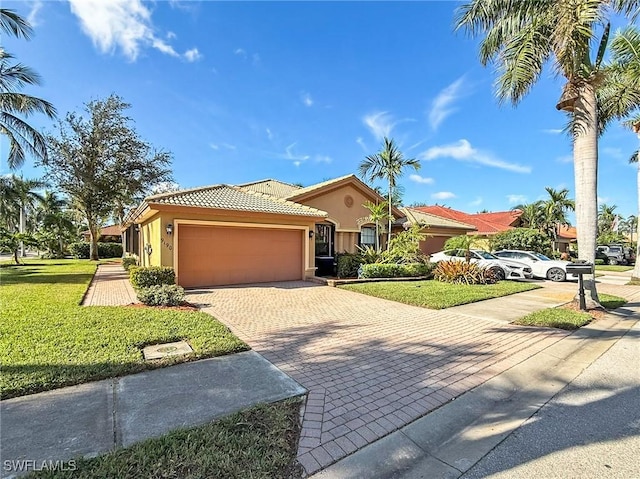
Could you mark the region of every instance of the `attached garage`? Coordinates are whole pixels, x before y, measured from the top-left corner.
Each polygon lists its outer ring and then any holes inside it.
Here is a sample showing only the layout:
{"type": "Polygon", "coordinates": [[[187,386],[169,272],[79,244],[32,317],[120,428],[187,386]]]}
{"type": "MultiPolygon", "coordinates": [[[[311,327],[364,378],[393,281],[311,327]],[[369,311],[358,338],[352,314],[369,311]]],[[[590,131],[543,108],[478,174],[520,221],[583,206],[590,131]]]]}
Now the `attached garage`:
{"type": "Polygon", "coordinates": [[[178,283],[184,287],[190,287],[300,280],[304,277],[304,229],[297,229],[258,227],[216,226],[184,223],[179,225],[176,232],[177,246],[177,267],[178,283]]]}

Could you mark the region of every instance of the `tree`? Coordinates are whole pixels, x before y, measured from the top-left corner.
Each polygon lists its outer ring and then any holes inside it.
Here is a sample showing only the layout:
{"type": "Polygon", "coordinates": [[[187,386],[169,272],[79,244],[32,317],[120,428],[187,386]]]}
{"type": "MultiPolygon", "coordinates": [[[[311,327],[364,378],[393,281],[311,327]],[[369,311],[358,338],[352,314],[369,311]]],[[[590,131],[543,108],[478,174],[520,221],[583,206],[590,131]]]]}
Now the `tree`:
{"type": "Polygon", "coordinates": [[[126,205],[158,183],[171,180],[171,172],[168,168],[171,161],[171,153],[156,150],[140,138],[132,125],[132,120],[123,113],[131,106],[116,95],[112,95],[105,99],[92,101],[85,105],[85,111],[90,116],[86,119],[75,113],[68,113],[64,121],[59,121],[58,136],[48,136],[48,157],[41,162],[50,178],[57,186],[60,191],[65,193],[82,214],[90,232],[90,259],[98,260],[97,243],[102,222],[111,216],[118,207],[126,205]]]}
{"type": "MultiPolygon", "coordinates": [[[[636,249],[636,259],[632,276],[633,278],[640,279],[640,222],[636,217],[636,225],[637,231],[636,242],[637,240],[636,249]]],[[[637,149],[631,156],[629,161],[638,165],[637,179],[638,191],[638,201],[639,213],[640,211],[640,149],[637,149]]],[[[640,114],[633,121],[633,129],[640,140],[640,114]]]]}
{"type": "MultiPolygon", "coordinates": [[[[24,179],[15,175],[9,175],[2,178],[0,189],[0,211],[2,211],[5,219],[5,226],[8,232],[12,234],[16,229],[18,233],[27,234],[27,218],[30,212],[34,210],[35,205],[43,200],[42,195],[37,191],[45,186],[44,181],[37,179],[24,179]]],[[[25,257],[24,243],[21,243],[19,248],[20,256],[25,257]]]]}
{"type": "MultiPolygon", "coordinates": [[[[55,118],[56,110],[51,103],[36,97],[17,92],[26,85],[39,85],[41,81],[39,75],[29,67],[19,63],[12,63],[14,57],[0,47],[0,133],[7,136],[10,145],[7,163],[10,169],[15,170],[24,164],[27,153],[41,159],[45,159],[47,152],[44,136],[20,117],[27,117],[35,113],[42,113],[51,118],[55,118]]],[[[32,29],[28,22],[23,19],[12,10],[0,9],[0,30],[19,38],[30,39],[32,29]]]]}
{"type": "Polygon", "coordinates": [[[554,251],[557,243],[558,229],[561,225],[571,225],[567,217],[567,211],[574,211],[575,207],[575,202],[567,197],[569,193],[568,189],[556,190],[550,187],[545,188],[550,197],[542,203],[543,215],[543,226],[547,234],[552,241],[554,251]]]}
{"type": "MultiPolygon", "coordinates": [[[[458,9],[455,29],[466,29],[472,36],[482,36],[480,47],[480,60],[483,65],[494,64],[499,72],[497,83],[497,96],[501,102],[508,101],[515,105],[523,99],[540,77],[545,64],[551,64],[556,72],[564,77],[565,82],[560,100],[555,107],[568,113],[572,119],[576,217],[579,249],[579,258],[591,262],[595,260],[597,208],[598,118],[596,91],[603,78],[602,62],[608,41],[610,25],[609,17],[616,13],[629,16],[637,15],[637,0],[582,0],[570,1],[520,0],[516,2],[505,0],[472,0],[458,9]],[[596,39],[597,30],[601,32],[600,41],[596,39]],[[593,53],[592,45],[599,48],[593,53]]],[[[588,308],[600,307],[594,276],[585,276],[588,308]]]]}
{"type": "Polygon", "coordinates": [[[614,228],[614,224],[616,220],[617,215],[615,211],[617,207],[616,205],[608,205],[604,203],[600,205],[598,213],[598,234],[601,235],[613,232],[614,228]]]}
{"type": "Polygon", "coordinates": [[[406,159],[396,146],[393,139],[385,137],[383,141],[383,147],[380,152],[366,157],[359,166],[359,171],[362,177],[372,181],[378,179],[388,180],[388,228],[387,249],[389,248],[391,237],[391,228],[393,219],[392,212],[393,193],[397,186],[397,181],[406,167],[411,167],[418,171],[421,166],[419,161],[415,159],[406,159]]]}
{"type": "Polygon", "coordinates": [[[519,210],[522,212],[520,217],[526,227],[531,228],[538,228],[542,227],[544,214],[543,209],[543,202],[538,200],[537,202],[520,205],[516,206],[513,210],[519,210]]]}
{"type": "Polygon", "coordinates": [[[529,228],[516,228],[500,232],[492,236],[489,240],[490,247],[493,251],[506,249],[510,249],[539,252],[544,254],[551,252],[551,245],[549,237],[537,229],[529,228]]]}
{"type": "Polygon", "coordinates": [[[59,197],[55,192],[45,191],[42,201],[36,211],[37,231],[34,236],[37,241],[40,248],[44,249],[49,257],[63,257],[68,244],[74,240],[78,229],[74,221],[73,215],[68,209],[67,202],[59,197]]]}
{"type": "Polygon", "coordinates": [[[461,235],[459,236],[451,237],[445,242],[444,247],[445,250],[456,249],[460,249],[465,251],[465,259],[468,264],[471,259],[471,248],[475,245],[484,240],[477,235],[461,235]]]}
{"type": "Polygon", "coordinates": [[[388,203],[385,201],[379,203],[375,203],[368,201],[362,205],[370,211],[368,219],[369,222],[374,223],[376,230],[375,246],[377,252],[380,252],[380,230],[383,226],[383,222],[388,219],[388,214],[387,207],[388,203]]]}

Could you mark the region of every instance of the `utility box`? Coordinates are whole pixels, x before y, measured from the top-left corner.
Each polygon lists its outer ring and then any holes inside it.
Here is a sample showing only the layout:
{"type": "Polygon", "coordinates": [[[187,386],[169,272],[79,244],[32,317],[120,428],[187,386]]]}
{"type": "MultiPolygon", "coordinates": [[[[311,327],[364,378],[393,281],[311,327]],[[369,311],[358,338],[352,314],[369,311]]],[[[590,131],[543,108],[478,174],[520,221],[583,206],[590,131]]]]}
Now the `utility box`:
{"type": "Polygon", "coordinates": [[[566,272],[569,274],[577,275],[575,276],[586,274],[594,274],[594,266],[592,263],[584,262],[573,262],[566,265],[566,272]]]}

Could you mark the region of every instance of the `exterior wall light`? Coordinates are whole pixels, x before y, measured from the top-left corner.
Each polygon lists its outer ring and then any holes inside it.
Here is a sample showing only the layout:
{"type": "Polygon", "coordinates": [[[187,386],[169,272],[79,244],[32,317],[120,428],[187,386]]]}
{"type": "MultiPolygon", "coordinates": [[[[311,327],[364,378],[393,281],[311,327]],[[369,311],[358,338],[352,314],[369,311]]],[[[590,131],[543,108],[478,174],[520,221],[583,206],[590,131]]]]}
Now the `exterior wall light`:
{"type": "Polygon", "coordinates": [[[173,229],[173,225],[170,223],[166,225],[166,231],[167,235],[172,235],[173,229]]]}
{"type": "Polygon", "coordinates": [[[314,234],[314,231],[313,230],[309,230],[309,237],[310,239],[313,238],[314,234]]]}
{"type": "Polygon", "coordinates": [[[145,249],[147,255],[151,255],[153,250],[152,249],[152,245],[150,244],[146,244],[145,249]]]}

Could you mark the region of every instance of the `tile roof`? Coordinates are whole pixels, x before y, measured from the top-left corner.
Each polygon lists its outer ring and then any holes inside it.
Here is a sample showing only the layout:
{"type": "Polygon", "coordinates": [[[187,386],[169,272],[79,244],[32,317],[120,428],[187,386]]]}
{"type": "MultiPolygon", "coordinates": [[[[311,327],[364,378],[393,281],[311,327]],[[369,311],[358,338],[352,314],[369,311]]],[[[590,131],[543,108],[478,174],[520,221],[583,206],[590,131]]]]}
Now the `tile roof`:
{"type": "Polygon", "coordinates": [[[280,198],[286,198],[297,191],[301,190],[302,187],[272,179],[266,179],[264,180],[237,185],[239,187],[261,193],[268,194],[280,198]]]}
{"type": "Polygon", "coordinates": [[[405,218],[401,218],[397,221],[401,224],[409,223],[412,224],[417,222],[426,224],[430,226],[448,228],[471,230],[476,230],[476,227],[470,224],[450,219],[424,212],[414,208],[401,207],[400,210],[405,216],[405,218]]]}
{"type": "Polygon", "coordinates": [[[575,227],[568,226],[564,225],[561,225],[558,232],[558,236],[562,238],[569,239],[577,239],[577,231],[575,227]]]}
{"type": "MultiPolygon", "coordinates": [[[[113,225],[106,226],[102,228],[101,227],[100,234],[102,236],[121,236],[121,232],[120,225],[115,224],[113,225]]],[[[90,235],[90,230],[86,230],[81,233],[84,235],[90,235]]]]}
{"type": "Polygon", "coordinates": [[[148,197],[144,200],[148,204],[160,204],[233,210],[234,211],[248,211],[277,214],[318,217],[326,217],[327,213],[317,209],[248,189],[240,187],[227,185],[215,185],[166,193],[148,197]]]}
{"type": "Polygon", "coordinates": [[[291,193],[285,198],[292,199],[325,187],[335,183],[338,183],[346,179],[351,178],[358,180],[360,183],[360,181],[355,175],[351,174],[340,177],[315,184],[296,190],[291,193]]]}
{"type": "Polygon", "coordinates": [[[512,229],[510,223],[506,224],[497,222],[497,221],[485,218],[486,215],[493,215],[491,217],[500,219],[509,218],[508,212],[492,213],[488,214],[484,213],[476,214],[470,214],[439,205],[420,207],[414,208],[420,211],[445,218],[473,225],[478,230],[472,234],[491,234],[512,229]]]}
{"type": "Polygon", "coordinates": [[[508,211],[494,212],[485,213],[481,213],[471,214],[470,216],[487,221],[496,223],[508,226],[513,226],[517,223],[520,218],[522,214],[522,210],[512,210],[508,211]]]}

